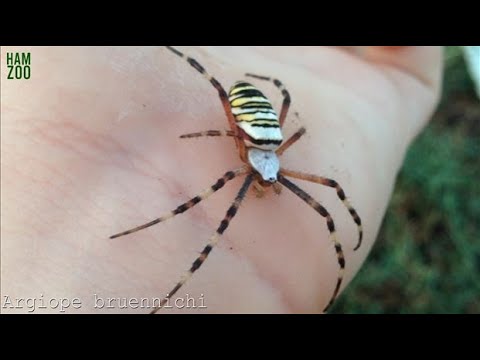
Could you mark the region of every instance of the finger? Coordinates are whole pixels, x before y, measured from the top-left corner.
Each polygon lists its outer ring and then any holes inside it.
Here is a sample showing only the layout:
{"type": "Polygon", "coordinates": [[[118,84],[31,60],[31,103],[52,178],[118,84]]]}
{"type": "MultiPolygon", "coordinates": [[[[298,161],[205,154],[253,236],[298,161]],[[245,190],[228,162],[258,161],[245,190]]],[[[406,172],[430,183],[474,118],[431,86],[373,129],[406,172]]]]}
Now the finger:
{"type": "Polygon", "coordinates": [[[430,87],[437,92],[441,83],[442,59],[442,47],[426,46],[358,46],[356,47],[342,47],[346,50],[368,61],[389,65],[406,72],[414,76],[420,81],[430,87]]]}

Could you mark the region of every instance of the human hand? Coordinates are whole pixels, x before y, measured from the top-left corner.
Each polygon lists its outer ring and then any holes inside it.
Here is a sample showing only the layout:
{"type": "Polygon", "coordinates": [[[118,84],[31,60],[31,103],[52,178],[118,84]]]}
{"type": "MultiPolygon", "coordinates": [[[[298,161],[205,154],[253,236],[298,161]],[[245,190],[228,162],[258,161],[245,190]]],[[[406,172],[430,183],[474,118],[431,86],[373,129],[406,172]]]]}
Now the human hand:
{"type": "MultiPolygon", "coordinates": [[[[121,309],[115,300],[113,309],[100,308],[99,298],[151,299],[165,296],[204,247],[236,195],[242,179],[235,179],[203,203],[163,224],[117,239],[107,239],[110,235],[144,223],[166,213],[214,183],[225,171],[241,166],[232,138],[178,139],[181,134],[229,127],[216,91],[200,74],[165,48],[2,48],[2,61],[7,51],[32,51],[32,79],[2,83],[2,296],[82,299],[82,308],[66,311],[101,312],[146,312],[150,309],[121,309]]],[[[293,99],[284,129],[285,139],[302,125],[308,132],[281,157],[282,167],[329,177],[339,182],[362,219],[364,234],[363,246],[356,252],[357,228],[332,189],[296,180],[292,180],[325,206],[332,215],[347,262],[342,290],[358,270],[374,242],[407,146],[428,120],[440,95],[441,49],[426,47],[377,48],[179,48],[196,59],[227,89],[247,72],[280,78],[293,99]]],[[[258,200],[251,191],[217,247],[177,296],[203,297],[205,308],[187,309],[198,312],[321,312],[330,299],[337,281],[338,262],[323,218],[285,188],[280,197],[270,192],[258,200]]],[[[271,99],[278,112],[282,97],[272,84],[249,79],[271,99]]],[[[174,308],[159,312],[188,311],[174,308]]]]}

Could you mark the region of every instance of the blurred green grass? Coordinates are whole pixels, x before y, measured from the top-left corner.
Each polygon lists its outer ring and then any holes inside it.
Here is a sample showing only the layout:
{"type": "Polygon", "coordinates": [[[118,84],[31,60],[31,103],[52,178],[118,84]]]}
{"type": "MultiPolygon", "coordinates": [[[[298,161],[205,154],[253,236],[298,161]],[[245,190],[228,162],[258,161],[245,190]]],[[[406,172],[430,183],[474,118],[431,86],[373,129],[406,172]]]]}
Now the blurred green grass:
{"type": "Polygon", "coordinates": [[[441,101],[431,122],[410,147],[398,177],[394,192],[375,245],[361,270],[333,307],[331,313],[480,313],[480,111],[480,102],[476,96],[459,47],[446,47],[443,89],[441,101]]]}

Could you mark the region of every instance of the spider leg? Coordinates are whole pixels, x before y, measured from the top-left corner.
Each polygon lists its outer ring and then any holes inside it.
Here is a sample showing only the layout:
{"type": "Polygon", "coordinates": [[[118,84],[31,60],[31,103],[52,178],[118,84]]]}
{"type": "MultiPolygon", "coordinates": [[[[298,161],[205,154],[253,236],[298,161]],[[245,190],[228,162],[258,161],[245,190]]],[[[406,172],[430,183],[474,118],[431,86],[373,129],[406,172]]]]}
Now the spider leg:
{"type": "Polygon", "coordinates": [[[285,87],[282,83],[282,82],[277,79],[274,79],[270,77],[252,74],[250,73],[246,73],[245,76],[255,78],[261,80],[269,81],[273,82],[276,87],[280,90],[282,94],[284,99],[283,100],[281,111],[279,118],[279,122],[280,128],[282,128],[288,112],[291,101],[291,98],[289,93],[285,87]]]}
{"type": "Polygon", "coordinates": [[[338,275],[337,283],[333,294],[327,306],[325,307],[324,311],[325,313],[335,300],[338,294],[343,278],[344,271],[345,267],[345,259],[343,251],[341,245],[336,238],[335,231],[335,226],[333,220],[327,210],[320,204],[316,201],[308,194],[293,183],[280,174],[278,176],[278,181],[307,203],[309,205],[323,217],[326,219],[327,226],[330,233],[330,238],[333,242],[335,247],[338,263],[340,267],[338,275]]]}
{"type": "Polygon", "coordinates": [[[185,134],[178,136],[183,139],[186,138],[208,137],[223,136],[228,136],[235,137],[237,136],[233,131],[229,130],[209,130],[205,131],[197,132],[185,134]]]}
{"type": "MultiPolygon", "coordinates": [[[[235,134],[237,134],[237,127],[234,116],[231,110],[231,106],[228,97],[227,93],[223,87],[214,77],[207,73],[205,69],[194,59],[186,55],[174,48],[170,46],[166,46],[168,49],[178,56],[186,60],[191,66],[205,77],[213,86],[218,92],[219,97],[222,104],[224,108],[225,114],[227,115],[228,121],[231,131],[235,134]]],[[[236,145],[239,147],[241,143],[238,138],[235,138],[236,145]]]]}
{"type": "Polygon", "coordinates": [[[123,232],[110,236],[110,240],[111,239],[126,235],[146,228],[167,220],[173,217],[178,214],[182,213],[190,209],[201,201],[207,198],[212,194],[223,187],[225,183],[240,175],[244,174],[248,171],[248,167],[242,166],[243,167],[230,171],[226,172],[217,182],[208,188],[204,190],[198,195],[194,197],[187,202],[182,204],[175,209],[164,215],[154,220],[147,223],[123,232]]]}
{"type": "Polygon", "coordinates": [[[218,242],[223,233],[228,227],[231,220],[233,219],[253,180],[253,173],[250,173],[246,178],[234,201],[227,211],[225,216],[216,231],[211,237],[207,246],[203,250],[198,258],[193,263],[191,267],[184,275],[181,279],[160,303],[159,306],[154,308],[151,312],[152,314],[158,311],[188,280],[196,270],[198,270],[206,259],[213,248],[218,242]]]}
{"type": "Polygon", "coordinates": [[[359,235],[357,244],[354,249],[354,251],[358,250],[362,243],[363,234],[363,230],[361,220],[359,216],[355,210],[347,199],[343,190],[341,186],[334,180],[310,174],[285,169],[281,168],[280,173],[286,176],[308,181],[320,184],[326,186],[331,187],[336,189],[337,195],[338,197],[343,203],[348,210],[357,226],[359,235]]]}
{"type": "Polygon", "coordinates": [[[276,154],[280,157],[283,153],[285,151],[292,145],[296,142],[306,133],[306,128],[302,127],[298,130],[286,141],[276,150],[276,154]]]}

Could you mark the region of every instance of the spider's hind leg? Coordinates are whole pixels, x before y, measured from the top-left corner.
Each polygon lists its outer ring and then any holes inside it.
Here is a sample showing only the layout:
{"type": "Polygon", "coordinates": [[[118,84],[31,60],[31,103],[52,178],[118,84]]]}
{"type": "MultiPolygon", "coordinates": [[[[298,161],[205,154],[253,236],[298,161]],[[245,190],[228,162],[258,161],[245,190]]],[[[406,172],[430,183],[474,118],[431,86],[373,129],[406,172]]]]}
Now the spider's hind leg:
{"type": "Polygon", "coordinates": [[[179,137],[183,139],[188,138],[209,137],[218,137],[222,136],[233,137],[239,137],[233,131],[229,130],[206,130],[208,131],[204,131],[191,133],[180,135],[179,137]]]}
{"type": "MultiPolygon", "coordinates": [[[[198,72],[206,79],[210,82],[212,86],[216,89],[221,102],[228,120],[231,131],[235,134],[239,133],[238,132],[235,120],[231,110],[231,107],[229,102],[227,93],[223,87],[218,80],[217,80],[205,70],[205,68],[193,58],[190,57],[176,49],[170,46],[165,47],[179,57],[183,59],[187,62],[198,72]]],[[[239,146],[239,142],[238,138],[235,138],[236,145],[239,146]]]]}
{"type": "Polygon", "coordinates": [[[273,82],[273,83],[281,92],[284,99],[283,100],[282,106],[279,118],[279,124],[282,128],[287,115],[290,106],[291,100],[290,94],[280,80],[272,78],[267,76],[257,75],[249,73],[246,73],[245,76],[255,78],[261,80],[273,82]]]}
{"type": "Polygon", "coordinates": [[[306,133],[306,128],[302,127],[296,131],[293,135],[284,142],[282,144],[276,151],[276,155],[280,156],[291,146],[296,142],[306,133]]]}

